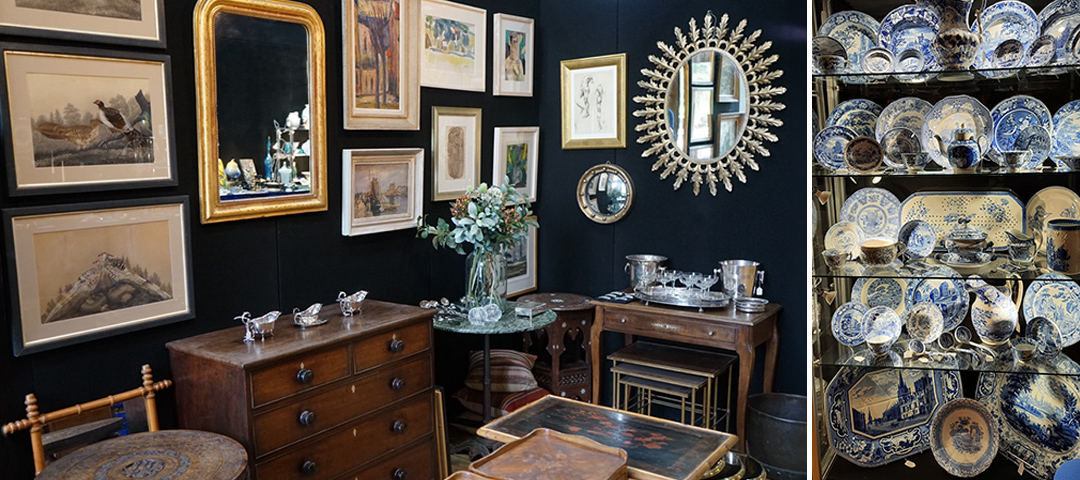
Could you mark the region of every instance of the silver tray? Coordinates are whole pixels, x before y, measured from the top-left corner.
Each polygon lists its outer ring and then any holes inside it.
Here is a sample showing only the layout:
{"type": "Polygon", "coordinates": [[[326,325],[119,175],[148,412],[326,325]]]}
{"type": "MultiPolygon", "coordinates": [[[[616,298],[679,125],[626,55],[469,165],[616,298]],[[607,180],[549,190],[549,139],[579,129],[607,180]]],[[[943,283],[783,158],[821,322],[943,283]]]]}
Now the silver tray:
{"type": "Polygon", "coordinates": [[[687,288],[668,287],[658,286],[651,286],[635,290],[634,295],[647,304],[653,302],[667,305],[691,307],[697,307],[700,311],[704,308],[722,308],[728,306],[730,302],[729,296],[721,292],[705,291],[703,296],[699,291],[692,292],[687,288]]]}

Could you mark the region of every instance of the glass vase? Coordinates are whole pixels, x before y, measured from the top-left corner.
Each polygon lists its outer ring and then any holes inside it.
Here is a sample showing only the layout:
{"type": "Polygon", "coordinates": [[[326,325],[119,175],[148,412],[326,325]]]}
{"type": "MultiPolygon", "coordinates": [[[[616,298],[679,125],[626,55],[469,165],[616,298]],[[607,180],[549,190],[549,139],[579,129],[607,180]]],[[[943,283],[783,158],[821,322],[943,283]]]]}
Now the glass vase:
{"type": "Polygon", "coordinates": [[[498,305],[500,309],[505,311],[506,305],[506,267],[505,256],[498,250],[482,249],[478,248],[469,253],[466,260],[467,272],[467,287],[465,297],[465,308],[473,308],[494,303],[498,305]]]}

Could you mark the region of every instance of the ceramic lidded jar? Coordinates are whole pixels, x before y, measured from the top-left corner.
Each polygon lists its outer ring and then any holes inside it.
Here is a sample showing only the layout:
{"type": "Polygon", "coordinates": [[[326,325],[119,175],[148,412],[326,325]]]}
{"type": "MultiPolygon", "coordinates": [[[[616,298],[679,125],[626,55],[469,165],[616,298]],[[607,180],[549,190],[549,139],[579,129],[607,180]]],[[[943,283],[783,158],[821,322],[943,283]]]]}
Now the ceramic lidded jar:
{"type": "Polygon", "coordinates": [[[962,261],[969,262],[976,262],[979,254],[994,244],[987,241],[987,233],[979,228],[970,225],[971,217],[961,216],[957,219],[957,225],[948,233],[945,236],[944,246],[948,252],[958,255],[962,261]]]}
{"type": "Polygon", "coordinates": [[[1046,223],[1044,232],[1046,249],[1047,268],[1053,271],[1070,275],[1080,273],[1080,220],[1062,218],[1050,220],[1046,223]]]}
{"type": "MultiPolygon", "coordinates": [[[[1007,342],[1017,326],[1018,320],[1017,302],[1011,297],[1012,289],[1006,287],[1007,293],[1003,292],[997,288],[988,284],[981,278],[977,276],[972,276],[965,283],[966,288],[976,296],[971,308],[971,319],[976,333],[983,342],[992,345],[999,345],[1007,342]]],[[[1017,291],[1022,293],[1022,287],[1018,287],[1017,291]]]]}

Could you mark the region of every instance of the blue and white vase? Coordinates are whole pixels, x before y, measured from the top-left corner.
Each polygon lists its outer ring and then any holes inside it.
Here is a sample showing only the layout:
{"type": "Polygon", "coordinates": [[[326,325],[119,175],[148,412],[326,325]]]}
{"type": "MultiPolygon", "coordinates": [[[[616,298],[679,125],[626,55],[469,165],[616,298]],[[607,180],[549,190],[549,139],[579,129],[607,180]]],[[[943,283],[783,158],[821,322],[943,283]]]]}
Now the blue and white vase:
{"type": "MultiPolygon", "coordinates": [[[[971,306],[971,319],[976,333],[983,342],[992,345],[999,345],[1008,341],[1018,322],[1018,312],[1017,303],[1012,297],[1012,288],[1005,288],[1010,292],[1004,293],[996,287],[991,286],[978,276],[972,276],[965,283],[966,288],[975,294],[975,300],[971,306]]],[[[1017,286],[1016,290],[1022,293],[1022,286],[1017,286]]]]}
{"type": "Polygon", "coordinates": [[[1070,275],[1080,273],[1080,220],[1063,218],[1050,220],[1046,223],[1044,235],[1046,248],[1047,268],[1053,271],[1070,275]]]}

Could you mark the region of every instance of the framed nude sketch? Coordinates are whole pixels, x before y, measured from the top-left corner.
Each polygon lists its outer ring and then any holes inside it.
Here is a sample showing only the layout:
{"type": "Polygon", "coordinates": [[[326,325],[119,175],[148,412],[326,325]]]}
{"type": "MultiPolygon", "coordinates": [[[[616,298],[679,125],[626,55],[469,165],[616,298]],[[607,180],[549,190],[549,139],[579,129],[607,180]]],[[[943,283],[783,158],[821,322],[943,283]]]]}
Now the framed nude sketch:
{"type": "Polygon", "coordinates": [[[434,105],[432,117],[432,197],[432,201],[453,200],[465,193],[466,189],[479,185],[480,167],[481,108],[442,107],[434,105]]]}
{"type": "Polygon", "coordinates": [[[420,87],[419,78],[419,38],[420,0],[343,0],[344,20],[343,24],[344,124],[345,129],[372,130],[419,130],[420,87]]]}
{"type": "Polygon", "coordinates": [[[626,148],[625,120],[626,104],[626,53],[613,55],[561,61],[562,141],[562,149],[613,148],[626,148]]]}
{"type": "Polygon", "coordinates": [[[534,19],[499,13],[494,15],[493,25],[494,29],[493,62],[493,96],[518,96],[531,97],[533,93],[534,45],[534,19]]]}

